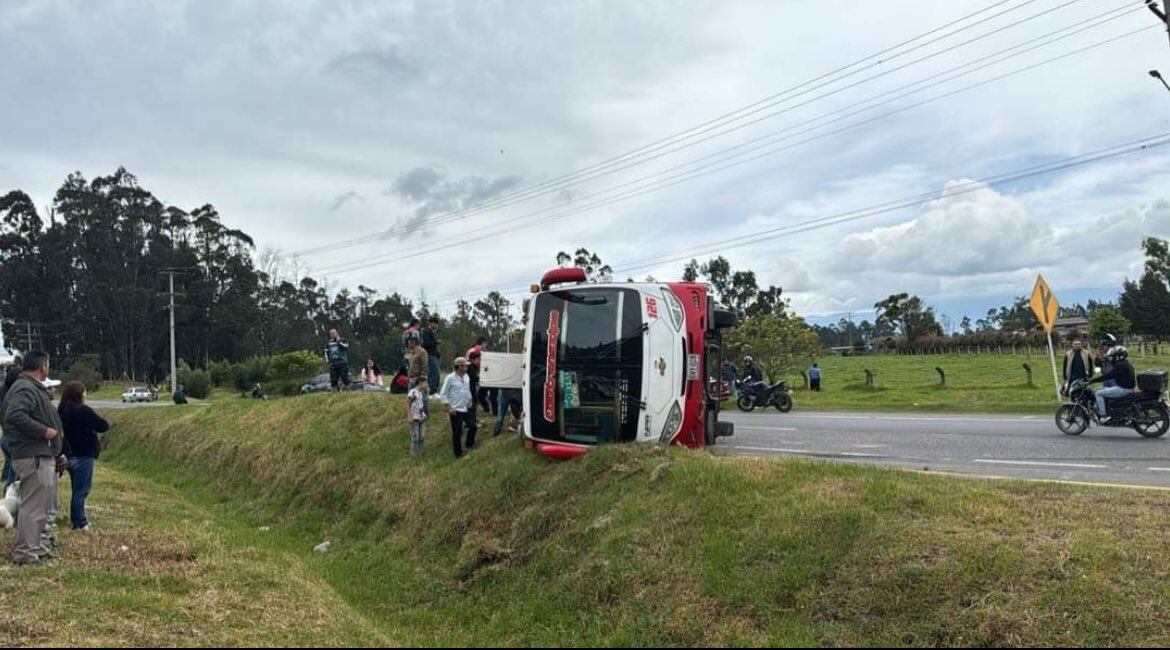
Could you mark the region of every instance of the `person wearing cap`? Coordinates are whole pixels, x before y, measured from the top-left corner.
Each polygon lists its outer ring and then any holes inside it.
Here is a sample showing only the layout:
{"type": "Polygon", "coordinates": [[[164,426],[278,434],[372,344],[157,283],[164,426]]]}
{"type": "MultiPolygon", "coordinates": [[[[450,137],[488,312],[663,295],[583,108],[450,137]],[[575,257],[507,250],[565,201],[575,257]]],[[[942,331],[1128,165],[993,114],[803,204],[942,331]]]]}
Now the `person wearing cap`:
{"type": "Polygon", "coordinates": [[[474,449],[477,426],[473,404],[470,378],[468,374],[468,360],[462,356],[454,360],[454,373],[447,376],[439,393],[439,400],[447,406],[452,432],[452,447],[455,458],[461,458],[465,451],[469,452],[474,449]],[[466,441],[464,444],[464,433],[466,429],[466,441]]]}

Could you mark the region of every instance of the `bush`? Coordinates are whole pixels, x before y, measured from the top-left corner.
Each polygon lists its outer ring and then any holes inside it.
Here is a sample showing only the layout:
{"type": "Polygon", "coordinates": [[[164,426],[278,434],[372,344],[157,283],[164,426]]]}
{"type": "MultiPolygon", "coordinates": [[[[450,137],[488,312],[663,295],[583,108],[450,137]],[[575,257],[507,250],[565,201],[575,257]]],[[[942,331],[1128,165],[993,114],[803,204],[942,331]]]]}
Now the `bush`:
{"type": "Polygon", "coordinates": [[[192,369],[184,363],[177,369],[178,380],[178,384],[182,386],[187,396],[198,399],[205,399],[209,396],[211,389],[211,375],[206,370],[198,369],[192,369]]]}
{"type": "Polygon", "coordinates": [[[265,384],[269,381],[270,375],[271,358],[255,356],[233,365],[232,370],[232,380],[234,388],[240,391],[249,391],[255,383],[265,384]]]}
{"type": "Polygon", "coordinates": [[[295,351],[271,357],[269,367],[268,378],[272,385],[270,389],[283,395],[294,395],[299,393],[301,385],[320,370],[323,361],[318,356],[306,351],[295,351]]]}
{"type": "Polygon", "coordinates": [[[230,361],[224,360],[211,362],[208,366],[207,370],[210,376],[212,385],[216,387],[225,387],[230,385],[233,380],[233,365],[230,361]]]}
{"type": "Polygon", "coordinates": [[[64,381],[79,381],[83,383],[88,391],[100,391],[102,375],[98,369],[100,358],[98,354],[83,354],[70,365],[64,377],[64,381]]]}

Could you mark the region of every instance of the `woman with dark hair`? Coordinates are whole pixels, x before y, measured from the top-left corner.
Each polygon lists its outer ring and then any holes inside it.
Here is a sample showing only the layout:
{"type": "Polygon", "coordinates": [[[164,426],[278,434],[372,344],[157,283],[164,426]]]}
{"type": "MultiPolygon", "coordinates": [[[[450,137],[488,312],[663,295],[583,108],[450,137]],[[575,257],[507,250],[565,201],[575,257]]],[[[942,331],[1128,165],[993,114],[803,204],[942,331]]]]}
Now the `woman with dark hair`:
{"type": "Polygon", "coordinates": [[[379,387],[383,387],[383,374],[380,368],[372,357],[368,357],[362,372],[362,380],[365,384],[379,387]]]}
{"type": "Polygon", "coordinates": [[[100,455],[101,443],[98,434],[108,431],[110,425],[85,403],[86,389],[82,382],[72,381],[63,385],[58,410],[64,430],[68,468],[72,486],[72,496],[70,514],[73,529],[87,533],[91,530],[85,512],[85,504],[92,487],[95,464],[100,455]]]}

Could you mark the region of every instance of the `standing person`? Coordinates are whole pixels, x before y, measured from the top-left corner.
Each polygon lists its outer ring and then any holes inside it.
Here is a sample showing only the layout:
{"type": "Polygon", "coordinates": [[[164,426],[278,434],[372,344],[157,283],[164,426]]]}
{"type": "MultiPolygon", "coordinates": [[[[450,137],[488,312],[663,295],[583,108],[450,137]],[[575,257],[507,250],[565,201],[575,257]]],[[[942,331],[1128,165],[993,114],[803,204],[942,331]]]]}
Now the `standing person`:
{"type": "Polygon", "coordinates": [[[413,337],[418,336],[421,322],[420,319],[412,317],[407,326],[403,332],[402,338],[404,353],[408,359],[409,356],[409,340],[413,337]]]}
{"type": "MultiPolygon", "coordinates": [[[[3,469],[3,485],[4,491],[17,480],[12,463],[12,452],[11,441],[3,433],[3,425],[0,421],[0,450],[2,450],[4,460],[3,469]]],[[[0,404],[2,404],[4,397],[8,390],[20,375],[22,363],[21,356],[15,356],[12,365],[5,370],[3,381],[0,385],[0,404]]],[[[0,411],[0,420],[2,420],[2,411],[0,411]]]]}
{"type": "Polygon", "coordinates": [[[422,377],[415,377],[413,386],[408,393],[406,402],[408,423],[410,428],[411,441],[410,454],[412,458],[418,458],[423,454],[424,448],[425,422],[429,416],[426,407],[429,393],[426,380],[422,377]]]}
{"type": "Polygon", "coordinates": [[[422,348],[420,337],[417,333],[407,339],[407,347],[408,373],[411,385],[414,386],[414,380],[418,378],[427,379],[429,362],[426,350],[422,348]]]}
{"type": "Polygon", "coordinates": [[[820,392],[821,386],[822,372],[818,364],[814,362],[809,371],[810,389],[816,392],[820,392]]]}
{"type": "MultiPolygon", "coordinates": [[[[518,422],[522,414],[522,389],[510,388],[497,389],[498,394],[497,417],[494,433],[495,436],[500,435],[503,429],[507,415],[511,411],[514,422],[518,422]]],[[[515,430],[514,426],[510,426],[509,430],[515,430]]]]}
{"type": "Polygon", "coordinates": [[[339,336],[339,331],[335,328],[330,330],[330,337],[325,346],[324,351],[325,359],[329,367],[331,387],[335,391],[339,391],[343,383],[347,388],[351,382],[349,375],[348,360],[348,351],[349,345],[347,341],[339,336]]]}
{"type": "Polygon", "coordinates": [[[469,364],[467,359],[461,357],[454,359],[454,373],[446,377],[439,395],[440,400],[447,406],[452,432],[452,445],[454,456],[460,459],[464,454],[464,448],[468,453],[474,450],[477,427],[468,370],[469,364]],[[466,445],[463,444],[463,433],[466,429],[466,445]]]}
{"type": "Polygon", "coordinates": [[[363,383],[380,387],[383,387],[383,374],[380,368],[372,357],[368,357],[365,362],[361,375],[363,383]]]}
{"type": "Polygon", "coordinates": [[[3,424],[12,446],[13,464],[21,489],[22,502],[18,518],[12,561],[18,565],[36,565],[55,556],[51,548],[54,544],[50,514],[55,511],[59,477],[67,464],[64,447],[63,425],[44,384],[49,374],[49,356],[46,352],[34,351],[25,355],[22,364],[22,373],[7,392],[0,410],[3,414],[3,424]]]}
{"type": "MultiPolygon", "coordinates": [[[[737,371],[734,365],[729,359],[723,362],[721,369],[721,380],[727,384],[729,392],[734,399],[738,396],[738,389],[736,385],[737,371]]],[[[720,396],[723,394],[720,389],[720,396]]]]}
{"type": "Polygon", "coordinates": [[[440,321],[438,315],[431,315],[426,326],[422,328],[420,332],[422,345],[428,356],[428,385],[432,394],[436,393],[439,389],[440,362],[439,343],[436,332],[440,321]]]}
{"type": "Polygon", "coordinates": [[[1094,361],[1090,352],[1084,349],[1083,342],[1079,339],[1074,339],[1072,349],[1067,352],[1064,358],[1062,375],[1066,389],[1073,382],[1091,379],[1094,374],[1094,361]]]}
{"type": "Polygon", "coordinates": [[[470,389],[473,397],[472,412],[474,413],[477,406],[483,406],[486,411],[490,411],[490,404],[485,403],[486,396],[481,394],[480,385],[480,367],[482,359],[482,353],[485,349],[487,340],[485,336],[479,336],[476,340],[475,344],[467,350],[466,359],[469,365],[468,372],[470,379],[470,389]]]}
{"type": "Polygon", "coordinates": [[[76,380],[63,385],[58,411],[67,445],[68,471],[72,486],[70,517],[72,529],[86,533],[91,531],[85,510],[86,500],[92,489],[95,464],[100,456],[101,442],[98,434],[107,432],[110,425],[85,403],[86,391],[84,384],[76,380]]]}
{"type": "MultiPolygon", "coordinates": [[[[1112,361],[1109,354],[1110,349],[1113,347],[1115,340],[1111,335],[1107,335],[1098,344],[1095,359],[1096,366],[1099,370],[1098,375],[1103,376],[1112,374],[1112,361]]],[[[1116,381],[1110,378],[1103,381],[1103,388],[1111,388],[1116,386],[1116,381]]]]}

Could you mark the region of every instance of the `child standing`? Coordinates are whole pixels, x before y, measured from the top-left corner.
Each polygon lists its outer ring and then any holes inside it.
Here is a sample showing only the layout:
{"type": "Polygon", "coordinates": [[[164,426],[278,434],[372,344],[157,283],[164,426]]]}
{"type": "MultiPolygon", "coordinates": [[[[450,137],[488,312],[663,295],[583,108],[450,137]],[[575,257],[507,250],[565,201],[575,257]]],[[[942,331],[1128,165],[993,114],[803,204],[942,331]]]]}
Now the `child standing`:
{"type": "Polygon", "coordinates": [[[413,386],[406,396],[407,412],[411,436],[411,458],[417,458],[422,455],[424,443],[424,425],[427,418],[426,405],[428,392],[426,375],[413,378],[413,386]]]}

